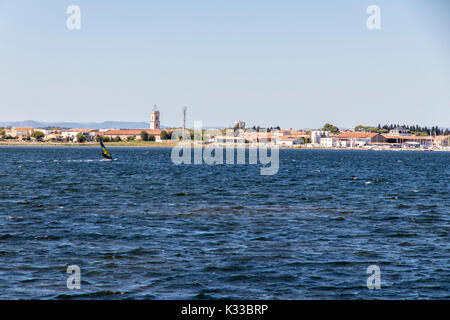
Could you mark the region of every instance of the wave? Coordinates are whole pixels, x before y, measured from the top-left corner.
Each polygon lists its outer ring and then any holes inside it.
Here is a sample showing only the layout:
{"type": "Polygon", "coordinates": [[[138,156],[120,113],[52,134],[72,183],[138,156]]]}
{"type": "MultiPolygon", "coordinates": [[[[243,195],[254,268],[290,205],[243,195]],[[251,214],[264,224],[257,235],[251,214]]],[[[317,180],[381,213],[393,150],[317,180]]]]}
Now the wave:
{"type": "Polygon", "coordinates": [[[100,298],[104,297],[121,295],[128,294],[128,292],[122,291],[104,290],[100,290],[102,291],[90,292],[91,293],[77,294],[71,295],[65,294],[61,294],[55,297],[55,299],[78,299],[98,297],[100,298]]]}

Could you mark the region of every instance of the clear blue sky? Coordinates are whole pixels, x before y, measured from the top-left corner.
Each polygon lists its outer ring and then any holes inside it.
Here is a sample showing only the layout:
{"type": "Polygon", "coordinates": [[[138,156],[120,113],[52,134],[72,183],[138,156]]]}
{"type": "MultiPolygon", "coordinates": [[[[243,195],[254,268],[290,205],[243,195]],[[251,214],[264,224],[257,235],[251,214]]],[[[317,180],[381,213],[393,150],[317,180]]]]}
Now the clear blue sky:
{"type": "Polygon", "coordinates": [[[399,123],[450,126],[450,1],[379,0],[305,1],[271,0],[194,0],[142,1],[42,0],[38,1],[0,0],[0,121],[24,120],[53,121],[148,121],[153,104],[160,105],[162,125],[179,125],[181,121],[181,105],[188,105],[188,123],[191,127],[194,120],[203,120],[204,126],[229,125],[236,120],[267,126],[279,125],[286,128],[315,128],[329,122],[341,127],[353,127],[358,124],[399,123]],[[371,4],[381,6],[381,30],[367,30],[366,25],[366,7],[371,4]],[[66,9],[71,3],[81,7],[81,30],[67,30],[66,25],[66,9]]]}

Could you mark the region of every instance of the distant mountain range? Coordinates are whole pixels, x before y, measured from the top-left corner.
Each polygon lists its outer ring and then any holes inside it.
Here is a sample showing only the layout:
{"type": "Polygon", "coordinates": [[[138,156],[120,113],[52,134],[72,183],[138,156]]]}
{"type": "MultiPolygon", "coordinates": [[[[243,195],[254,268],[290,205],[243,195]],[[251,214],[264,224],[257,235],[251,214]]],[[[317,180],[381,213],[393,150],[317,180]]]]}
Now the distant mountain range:
{"type": "MultiPolygon", "coordinates": [[[[79,122],[43,122],[31,120],[27,120],[25,121],[12,121],[0,122],[0,127],[22,127],[43,128],[41,129],[47,128],[58,127],[64,129],[77,128],[100,129],[140,129],[149,128],[150,124],[146,122],[132,122],[116,121],[94,122],[87,123],[79,122]]],[[[208,127],[203,127],[203,129],[222,129],[227,128],[224,126],[212,126],[208,127]]],[[[165,126],[161,125],[161,129],[169,128],[173,128],[173,126],[165,126]]]]}
{"type": "Polygon", "coordinates": [[[89,123],[75,122],[43,122],[31,120],[23,121],[0,122],[0,127],[22,127],[45,128],[49,127],[72,128],[78,128],[101,129],[111,128],[122,129],[134,129],[149,128],[149,123],[145,122],[130,122],[116,121],[94,122],[89,123]]]}

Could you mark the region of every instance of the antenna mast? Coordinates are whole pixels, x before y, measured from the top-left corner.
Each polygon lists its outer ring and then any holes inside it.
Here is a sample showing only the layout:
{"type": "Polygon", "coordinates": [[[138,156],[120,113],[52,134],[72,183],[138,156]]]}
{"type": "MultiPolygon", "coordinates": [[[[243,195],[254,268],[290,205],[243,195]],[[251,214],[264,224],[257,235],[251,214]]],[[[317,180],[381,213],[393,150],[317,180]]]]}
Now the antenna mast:
{"type": "Polygon", "coordinates": [[[183,114],[182,119],[183,120],[182,127],[182,140],[186,139],[185,138],[186,122],[186,116],[187,108],[188,107],[184,106],[182,108],[182,116],[183,114]]]}

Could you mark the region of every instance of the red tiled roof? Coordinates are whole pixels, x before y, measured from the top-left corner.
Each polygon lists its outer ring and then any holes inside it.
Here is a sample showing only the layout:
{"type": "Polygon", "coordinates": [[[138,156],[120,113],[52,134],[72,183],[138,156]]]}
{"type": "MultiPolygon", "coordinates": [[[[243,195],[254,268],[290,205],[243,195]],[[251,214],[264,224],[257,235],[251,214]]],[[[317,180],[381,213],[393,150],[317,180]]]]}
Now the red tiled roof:
{"type": "Polygon", "coordinates": [[[156,135],[160,135],[162,131],[163,130],[141,129],[123,129],[121,130],[110,130],[103,132],[99,132],[96,134],[101,135],[131,135],[135,136],[140,135],[142,131],[146,131],[149,134],[156,135]]]}
{"type": "Polygon", "coordinates": [[[378,135],[380,133],[373,133],[355,132],[345,132],[340,134],[336,137],[341,138],[372,138],[378,135]]]}
{"type": "Polygon", "coordinates": [[[297,138],[293,136],[283,136],[276,138],[279,140],[284,140],[289,141],[294,140],[297,138]]]}
{"type": "Polygon", "coordinates": [[[96,130],[85,128],[73,128],[66,130],[61,130],[64,132],[81,132],[85,133],[94,131],[96,130]]]}
{"type": "Polygon", "coordinates": [[[33,130],[33,128],[31,127],[13,127],[12,130],[20,131],[27,130],[33,130]]]}
{"type": "Polygon", "coordinates": [[[431,136],[421,136],[413,135],[403,136],[391,135],[385,134],[387,135],[383,135],[386,139],[405,140],[435,140],[433,139],[440,140],[444,140],[449,138],[450,136],[435,136],[437,137],[431,136]]]}
{"type": "Polygon", "coordinates": [[[252,137],[265,138],[269,138],[271,137],[271,133],[269,132],[246,132],[245,135],[247,137],[252,137]]]}

